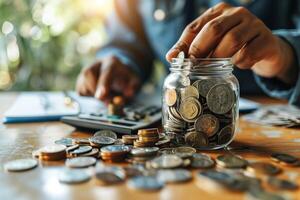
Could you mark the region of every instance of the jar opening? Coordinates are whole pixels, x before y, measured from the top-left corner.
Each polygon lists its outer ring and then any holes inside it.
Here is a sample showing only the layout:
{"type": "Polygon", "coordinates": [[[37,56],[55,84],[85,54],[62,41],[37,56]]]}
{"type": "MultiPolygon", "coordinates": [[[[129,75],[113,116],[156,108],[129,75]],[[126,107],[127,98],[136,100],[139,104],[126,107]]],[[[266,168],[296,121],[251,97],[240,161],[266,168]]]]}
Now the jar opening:
{"type": "Polygon", "coordinates": [[[231,73],[233,70],[233,65],[231,61],[231,58],[187,58],[183,59],[177,58],[173,58],[171,64],[170,71],[173,72],[177,71],[178,72],[182,71],[183,72],[189,72],[199,74],[220,74],[231,73]]]}

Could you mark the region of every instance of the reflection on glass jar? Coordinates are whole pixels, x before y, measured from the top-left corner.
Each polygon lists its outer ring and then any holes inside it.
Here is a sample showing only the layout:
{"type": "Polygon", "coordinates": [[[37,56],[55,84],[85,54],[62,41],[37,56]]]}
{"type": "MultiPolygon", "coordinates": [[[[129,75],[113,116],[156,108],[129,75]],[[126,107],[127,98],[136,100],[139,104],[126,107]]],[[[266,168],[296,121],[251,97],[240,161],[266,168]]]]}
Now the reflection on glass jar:
{"type": "Polygon", "coordinates": [[[174,58],[171,64],[170,73],[166,78],[164,82],[162,100],[162,109],[163,117],[162,122],[164,130],[171,138],[173,144],[177,146],[191,146],[198,149],[217,149],[222,148],[229,144],[233,139],[237,128],[239,93],[239,85],[236,77],[232,74],[233,66],[229,58],[221,59],[210,58],[204,59],[184,59],[174,58]]]}

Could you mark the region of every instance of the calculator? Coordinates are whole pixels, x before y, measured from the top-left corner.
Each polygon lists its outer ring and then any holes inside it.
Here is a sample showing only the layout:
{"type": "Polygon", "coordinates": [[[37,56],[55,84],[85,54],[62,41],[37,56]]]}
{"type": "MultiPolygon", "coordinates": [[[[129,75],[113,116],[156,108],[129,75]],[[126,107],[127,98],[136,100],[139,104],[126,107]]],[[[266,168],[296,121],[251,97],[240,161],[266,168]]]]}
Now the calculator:
{"type": "MultiPolygon", "coordinates": [[[[160,96],[154,95],[149,95],[141,94],[129,105],[125,106],[123,116],[109,115],[107,114],[107,110],[105,106],[101,105],[92,109],[86,109],[81,112],[76,116],[66,116],[61,118],[61,121],[65,123],[73,126],[77,128],[87,129],[92,130],[111,130],[116,132],[120,134],[135,134],[140,129],[145,128],[158,123],[161,121],[161,109],[160,96]]],[[[86,103],[84,106],[77,97],[72,99],[74,99],[81,104],[80,107],[86,108],[92,103],[86,103]]],[[[87,97],[79,97],[82,99],[87,97]]]]}

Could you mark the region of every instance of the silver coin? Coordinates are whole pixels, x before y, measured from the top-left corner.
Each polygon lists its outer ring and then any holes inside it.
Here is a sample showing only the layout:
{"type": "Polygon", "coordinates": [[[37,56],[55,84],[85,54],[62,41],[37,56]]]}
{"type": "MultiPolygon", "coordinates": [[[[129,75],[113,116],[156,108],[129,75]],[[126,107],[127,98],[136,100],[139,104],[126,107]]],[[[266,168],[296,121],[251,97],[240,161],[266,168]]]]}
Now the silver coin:
{"type": "Polygon", "coordinates": [[[108,145],[110,146],[106,146],[101,148],[101,152],[129,152],[132,148],[128,145],[108,145]]]}
{"type": "Polygon", "coordinates": [[[174,153],[178,156],[182,158],[187,158],[192,157],[195,152],[196,154],[196,149],[192,147],[188,147],[182,146],[183,147],[178,147],[173,149],[174,153]]]}
{"type": "Polygon", "coordinates": [[[145,156],[151,156],[156,155],[159,149],[158,147],[146,147],[144,148],[135,148],[131,149],[131,154],[134,156],[142,157],[145,156]]]}
{"type": "Polygon", "coordinates": [[[195,148],[202,148],[207,147],[208,143],[208,139],[206,135],[204,133],[198,132],[190,132],[186,134],[184,138],[187,145],[191,146],[195,148]]]}
{"type": "Polygon", "coordinates": [[[214,115],[208,114],[202,114],[195,122],[195,130],[198,132],[202,132],[206,134],[209,137],[213,136],[219,129],[219,122],[218,117],[217,119],[214,115]]]}
{"type": "Polygon", "coordinates": [[[221,155],[216,158],[216,161],[219,166],[227,168],[243,168],[247,166],[248,164],[249,163],[245,160],[237,156],[229,154],[223,154],[225,155],[221,155]]]}
{"type": "Polygon", "coordinates": [[[112,138],[116,140],[117,138],[117,134],[114,132],[110,130],[100,130],[102,131],[97,131],[93,136],[93,137],[102,136],[108,137],[112,138]]]}
{"type": "Polygon", "coordinates": [[[206,154],[200,153],[195,153],[192,158],[191,167],[196,168],[204,169],[211,168],[215,165],[215,164],[214,160],[210,159],[212,158],[206,154]]]}
{"type": "Polygon", "coordinates": [[[233,90],[230,86],[229,84],[220,84],[213,86],[209,91],[207,95],[207,104],[209,109],[213,112],[217,114],[224,114],[230,111],[234,104],[235,99],[235,95],[233,90]]]}
{"type": "Polygon", "coordinates": [[[104,185],[109,185],[122,183],[125,179],[125,172],[121,167],[117,167],[113,166],[114,167],[106,167],[98,169],[97,168],[95,176],[97,180],[97,181],[104,185]]]}
{"type": "Polygon", "coordinates": [[[247,196],[249,199],[256,200],[285,200],[287,199],[282,196],[281,195],[269,192],[266,191],[261,188],[253,188],[255,189],[251,189],[247,191],[247,196]]]}
{"type": "Polygon", "coordinates": [[[66,151],[67,153],[72,151],[80,147],[78,146],[80,145],[76,144],[71,146],[70,146],[66,148],[66,151]]]}
{"type": "Polygon", "coordinates": [[[91,151],[87,153],[82,154],[78,155],[82,157],[85,156],[91,156],[97,158],[99,157],[99,149],[97,148],[92,148],[92,150],[91,151]]]}
{"type": "Polygon", "coordinates": [[[170,148],[166,147],[168,148],[163,148],[158,151],[159,154],[161,155],[165,155],[166,153],[166,155],[170,154],[174,154],[174,148],[170,148]]]}
{"type": "Polygon", "coordinates": [[[192,179],[192,175],[190,171],[183,169],[167,170],[163,169],[165,170],[159,170],[157,174],[158,180],[162,181],[164,183],[171,183],[186,182],[192,179]]]}
{"type": "Polygon", "coordinates": [[[178,167],[182,165],[183,161],[179,156],[175,155],[171,155],[165,154],[167,155],[162,155],[151,160],[151,166],[154,168],[165,169],[174,168],[178,167]]]}
{"type": "Polygon", "coordinates": [[[59,182],[69,184],[74,184],[83,183],[89,181],[91,179],[91,175],[87,172],[85,170],[77,169],[63,169],[59,174],[59,178],[58,176],[59,182]]]}
{"type": "Polygon", "coordinates": [[[86,153],[90,152],[92,149],[92,147],[90,146],[80,146],[80,147],[70,152],[68,152],[72,155],[74,155],[86,153]]]}
{"type": "Polygon", "coordinates": [[[202,97],[207,97],[207,95],[210,89],[217,84],[221,82],[219,79],[202,79],[204,80],[199,80],[195,81],[192,85],[198,89],[199,93],[202,97]]]}
{"type": "Polygon", "coordinates": [[[74,168],[83,168],[95,165],[97,160],[93,157],[75,157],[77,158],[73,158],[66,160],[66,162],[65,163],[67,167],[74,168]]]}
{"type": "Polygon", "coordinates": [[[131,178],[127,183],[127,185],[131,188],[140,190],[144,190],[149,191],[158,190],[164,187],[164,183],[163,182],[158,180],[156,176],[136,176],[138,177],[131,178]]]}
{"type": "Polygon", "coordinates": [[[74,144],[74,140],[71,138],[63,138],[59,140],[57,140],[56,139],[55,144],[63,145],[67,147],[72,146],[74,144]]]}
{"type": "Polygon", "coordinates": [[[221,145],[226,144],[231,141],[231,140],[233,136],[233,130],[232,125],[228,125],[221,129],[218,135],[218,144],[221,145]]]}
{"type": "Polygon", "coordinates": [[[4,164],[4,169],[7,171],[15,172],[26,171],[34,168],[38,166],[38,162],[36,160],[32,159],[28,158],[30,159],[23,159],[13,160],[8,162],[4,164]]]}
{"type": "Polygon", "coordinates": [[[90,140],[91,144],[95,144],[99,146],[108,145],[114,144],[116,140],[117,139],[115,139],[111,137],[98,135],[99,136],[94,136],[89,139],[89,142],[90,140]]]}

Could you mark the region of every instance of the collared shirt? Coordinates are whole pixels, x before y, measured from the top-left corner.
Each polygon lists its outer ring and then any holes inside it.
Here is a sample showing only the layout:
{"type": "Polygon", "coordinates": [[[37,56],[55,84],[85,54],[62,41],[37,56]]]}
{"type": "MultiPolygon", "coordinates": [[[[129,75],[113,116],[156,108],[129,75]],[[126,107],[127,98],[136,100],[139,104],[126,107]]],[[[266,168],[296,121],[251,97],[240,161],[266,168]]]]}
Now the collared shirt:
{"type": "MultiPolygon", "coordinates": [[[[118,57],[123,62],[133,69],[144,79],[149,75],[153,66],[153,60],[158,59],[165,65],[167,71],[169,64],[165,59],[165,55],[169,49],[173,46],[180,36],[185,27],[194,19],[203,13],[207,9],[221,2],[220,0],[120,0],[116,0],[116,4],[118,12],[108,17],[107,29],[110,37],[110,42],[98,51],[98,56],[101,57],[112,54],[118,57]]],[[[300,8],[300,0],[227,0],[226,2],[234,6],[244,6],[251,12],[264,22],[267,27],[271,29],[273,33],[281,37],[293,47],[298,60],[300,53],[300,8]]],[[[300,77],[294,86],[288,87],[280,81],[274,78],[263,78],[253,74],[251,70],[242,70],[235,68],[234,73],[238,78],[240,85],[242,94],[257,94],[261,93],[261,89],[268,94],[275,97],[289,99],[290,103],[295,104],[300,106],[300,77]]]]}

